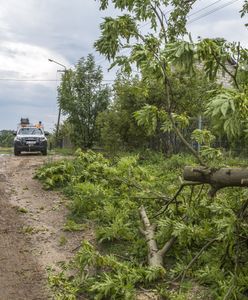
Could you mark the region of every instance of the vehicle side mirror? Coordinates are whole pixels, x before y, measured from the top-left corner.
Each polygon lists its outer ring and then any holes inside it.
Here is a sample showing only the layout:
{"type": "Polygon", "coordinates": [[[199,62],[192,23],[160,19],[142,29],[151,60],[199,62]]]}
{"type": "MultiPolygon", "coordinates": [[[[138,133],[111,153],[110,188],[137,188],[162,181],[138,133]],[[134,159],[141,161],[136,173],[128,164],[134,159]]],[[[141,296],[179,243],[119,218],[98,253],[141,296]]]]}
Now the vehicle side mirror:
{"type": "Polygon", "coordinates": [[[50,133],[46,131],[44,132],[45,136],[49,136],[50,134],[50,133]]]}
{"type": "Polygon", "coordinates": [[[15,132],[14,130],[13,135],[16,136],[17,134],[16,130],[15,132]]]}

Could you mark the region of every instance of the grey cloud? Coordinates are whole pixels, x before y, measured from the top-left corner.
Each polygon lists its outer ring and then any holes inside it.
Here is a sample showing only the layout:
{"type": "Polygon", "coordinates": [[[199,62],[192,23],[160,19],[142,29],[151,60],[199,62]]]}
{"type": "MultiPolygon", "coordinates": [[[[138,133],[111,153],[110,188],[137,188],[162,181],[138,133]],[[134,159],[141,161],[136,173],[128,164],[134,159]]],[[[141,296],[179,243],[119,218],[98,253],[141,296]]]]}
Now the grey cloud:
{"type": "MultiPolygon", "coordinates": [[[[98,10],[98,5],[96,1],[92,0],[86,0],[60,1],[54,0],[32,1],[22,1],[22,4],[19,3],[16,11],[12,15],[13,19],[7,15],[3,18],[8,24],[9,30],[16,41],[27,43],[31,43],[42,47],[49,45],[49,48],[55,50],[59,51],[67,58],[74,60],[76,59],[75,55],[80,56],[84,55],[85,50],[91,48],[99,32],[99,23],[104,14],[98,10]],[[73,45],[73,48],[68,46],[73,45]]],[[[4,4],[5,8],[10,10],[10,6],[17,1],[11,1],[10,4],[4,4]]]]}
{"type": "MultiPolygon", "coordinates": [[[[19,74],[20,73],[15,71],[11,70],[13,71],[8,70],[4,70],[0,68],[0,79],[9,78],[17,78],[19,74]]],[[[1,79],[0,82],[1,84],[1,79]]]]}
{"type": "MultiPolygon", "coordinates": [[[[0,81],[0,120],[1,128],[7,128],[14,129],[19,120],[23,116],[28,116],[35,122],[40,119],[45,120],[46,116],[52,113],[56,116],[57,111],[56,94],[56,87],[52,90],[38,84],[33,84],[21,82],[17,83],[10,82],[2,84],[0,81]]],[[[51,126],[53,124],[46,124],[47,126],[51,126]]]]}

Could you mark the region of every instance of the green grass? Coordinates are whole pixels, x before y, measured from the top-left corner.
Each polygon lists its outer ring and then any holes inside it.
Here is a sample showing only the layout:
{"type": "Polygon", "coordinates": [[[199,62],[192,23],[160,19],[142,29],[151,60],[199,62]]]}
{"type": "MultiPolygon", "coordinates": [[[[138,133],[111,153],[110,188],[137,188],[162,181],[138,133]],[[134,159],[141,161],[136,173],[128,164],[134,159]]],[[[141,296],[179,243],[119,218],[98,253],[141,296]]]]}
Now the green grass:
{"type": "MultiPolygon", "coordinates": [[[[49,151],[48,150],[48,155],[60,155],[65,156],[74,155],[75,151],[75,149],[63,148],[55,148],[49,151]]],[[[0,145],[0,155],[3,154],[12,154],[14,152],[13,147],[1,147],[0,145]]]]}
{"type": "Polygon", "coordinates": [[[69,232],[78,231],[82,231],[86,229],[87,228],[87,224],[79,224],[72,220],[67,220],[66,224],[64,226],[64,231],[71,231],[69,232]]]}
{"type": "Polygon", "coordinates": [[[27,209],[22,207],[18,207],[17,210],[18,212],[23,213],[28,213],[28,210],[27,209]]]}
{"type": "Polygon", "coordinates": [[[0,154],[12,154],[13,152],[13,148],[11,147],[0,147],[0,154]]]}
{"type": "Polygon", "coordinates": [[[73,155],[75,154],[75,149],[67,148],[54,148],[47,154],[52,155],[60,155],[64,156],[73,155]]]}

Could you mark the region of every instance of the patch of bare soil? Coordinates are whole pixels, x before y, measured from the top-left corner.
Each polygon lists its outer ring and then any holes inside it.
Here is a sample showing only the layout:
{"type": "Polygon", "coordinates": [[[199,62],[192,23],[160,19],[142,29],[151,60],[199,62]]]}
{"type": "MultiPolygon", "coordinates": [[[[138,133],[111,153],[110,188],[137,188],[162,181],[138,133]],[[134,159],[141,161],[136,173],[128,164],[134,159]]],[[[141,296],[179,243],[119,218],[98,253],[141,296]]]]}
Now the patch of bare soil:
{"type": "Polygon", "coordinates": [[[35,169],[48,160],[58,159],[58,157],[45,157],[38,155],[25,155],[20,157],[6,156],[0,157],[0,300],[26,300],[53,299],[51,294],[47,285],[47,267],[58,267],[60,262],[67,261],[73,256],[75,250],[80,244],[86,234],[90,240],[90,233],[85,233],[79,232],[75,233],[65,232],[63,229],[66,219],[67,210],[65,204],[66,201],[60,193],[43,190],[41,184],[37,180],[33,179],[35,169]]]}

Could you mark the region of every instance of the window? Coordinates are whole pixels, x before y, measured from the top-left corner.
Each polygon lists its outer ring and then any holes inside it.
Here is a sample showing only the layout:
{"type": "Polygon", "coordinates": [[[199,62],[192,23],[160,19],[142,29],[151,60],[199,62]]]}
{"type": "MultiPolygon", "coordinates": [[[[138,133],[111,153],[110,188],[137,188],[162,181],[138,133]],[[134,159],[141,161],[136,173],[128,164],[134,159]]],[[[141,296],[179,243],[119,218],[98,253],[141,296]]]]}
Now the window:
{"type": "Polygon", "coordinates": [[[18,133],[20,135],[43,135],[43,133],[42,129],[33,127],[23,127],[25,128],[21,128],[18,133]]]}

